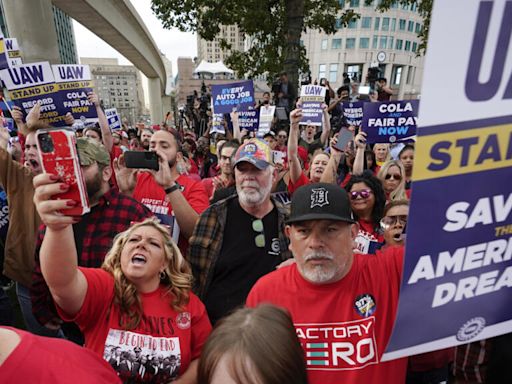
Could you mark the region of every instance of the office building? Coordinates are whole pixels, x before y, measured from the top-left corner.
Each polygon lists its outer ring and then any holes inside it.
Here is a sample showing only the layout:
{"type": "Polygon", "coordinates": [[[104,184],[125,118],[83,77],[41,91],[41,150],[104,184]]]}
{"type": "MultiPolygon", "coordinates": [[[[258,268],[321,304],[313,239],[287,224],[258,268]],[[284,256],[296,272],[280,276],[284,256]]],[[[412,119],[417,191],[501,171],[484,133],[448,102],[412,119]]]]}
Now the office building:
{"type": "Polygon", "coordinates": [[[81,64],[88,64],[95,84],[95,88],[104,108],[116,108],[122,119],[126,119],[130,125],[134,125],[143,113],[145,104],[142,86],[141,74],[136,67],[129,65],[119,65],[117,59],[111,58],[80,58],[81,64]]]}
{"type": "Polygon", "coordinates": [[[421,30],[423,21],[416,8],[416,4],[404,6],[397,3],[393,5],[389,11],[382,13],[375,10],[375,4],[366,7],[364,0],[354,0],[346,1],[341,0],[344,8],[353,8],[361,17],[343,28],[339,22],[336,34],[329,35],[317,30],[307,30],[302,37],[302,42],[306,49],[310,67],[312,80],[326,78],[335,89],[343,84],[343,72],[347,73],[351,79],[365,83],[369,67],[375,66],[379,68],[382,77],[386,77],[389,85],[394,91],[393,99],[403,99],[416,98],[420,95],[424,57],[417,57],[417,49],[420,42],[417,34],[421,30]]]}
{"type": "Polygon", "coordinates": [[[220,61],[225,62],[225,59],[230,56],[232,51],[244,51],[244,43],[245,35],[241,32],[240,32],[238,27],[234,25],[226,26],[220,26],[220,32],[216,38],[212,41],[208,41],[198,36],[197,41],[198,62],[204,60],[211,63],[220,61]],[[220,45],[220,40],[222,38],[232,45],[232,49],[222,49],[220,45]]]}
{"type": "Polygon", "coordinates": [[[59,51],[61,62],[63,64],[78,64],[78,59],[76,45],[72,20],[69,16],[57,7],[53,6],[53,13],[59,51]]]}

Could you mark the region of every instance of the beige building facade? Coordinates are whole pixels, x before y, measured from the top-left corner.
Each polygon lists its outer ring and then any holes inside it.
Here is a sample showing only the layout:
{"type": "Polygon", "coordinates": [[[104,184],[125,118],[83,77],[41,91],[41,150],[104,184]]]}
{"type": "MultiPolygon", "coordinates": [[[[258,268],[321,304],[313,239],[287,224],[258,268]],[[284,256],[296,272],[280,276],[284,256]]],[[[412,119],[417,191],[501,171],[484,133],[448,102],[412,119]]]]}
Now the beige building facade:
{"type": "Polygon", "coordinates": [[[387,78],[388,84],[394,91],[394,99],[407,99],[416,98],[420,96],[424,61],[424,57],[417,57],[416,51],[420,42],[417,35],[423,26],[423,21],[416,9],[416,5],[410,6],[394,5],[389,11],[382,13],[375,10],[375,4],[369,7],[364,5],[364,0],[346,0],[343,6],[353,8],[361,17],[344,28],[340,26],[335,34],[329,35],[316,30],[307,30],[302,37],[302,42],[306,49],[309,61],[312,80],[326,78],[334,90],[343,84],[343,72],[347,73],[350,78],[361,83],[365,83],[369,68],[378,66],[381,72],[381,76],[387,78]]]}
{"type": "Polygon", "coordinates": [[[220,61],[225,62],[225,59],[230,56],[232,51],[244,51],[244,43],[245,35],[239,31],[238,27],[234,25],[226,26],[220,26],[220,32],[216,38],[212,41],[206,41],[198,36],[197,41],[198,62],[204,60],[212,63],[220,61]],[[232,49],[228,50],[221,48],[219,40],[223,38],[232,45],[232,49]]]}
{"type": "Polygon", "coordinates": [[[141,75],[139,71],[136,67],[129,65],[119,65],[117,59],[112,58],[80,58],[81,64],[89,64],[95,85],[95,89],[102,103],[104,108],[116,108],[122,119],[126,119],[129,125],[135,125],[144,112],[145,106],[141,75]]]}

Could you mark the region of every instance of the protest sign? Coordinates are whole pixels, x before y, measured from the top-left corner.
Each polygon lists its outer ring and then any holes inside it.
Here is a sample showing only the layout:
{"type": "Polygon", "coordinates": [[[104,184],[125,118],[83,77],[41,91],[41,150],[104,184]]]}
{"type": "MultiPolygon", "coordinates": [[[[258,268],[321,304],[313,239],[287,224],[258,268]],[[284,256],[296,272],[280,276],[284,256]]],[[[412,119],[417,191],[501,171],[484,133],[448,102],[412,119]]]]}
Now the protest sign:
{"type": "Polygon", "coordinates": [[[512,288],[512,195],[511,190],[512,170],[512,85],[510,70],[512,66],[512,47],[506,45],[494,50],[504,33],[509,37],[512,2],[490,2],[475,0],[460,2],[441,0],[434,2],[426,60],[413,175],[412,197],[408,224],[406,252],[397,318],[383,361],[485,339],[512,331],[512,288]],[[443,83],[443,94],[449,95],[449,114],[439,111],[439,80],[447,78],[451,81],[443,83]],[[445,33],[452,30],[454,13],[466,22],[458,24],[456,33],[445,33]]]}
{"type": "Polygon", "coordinates": [[[41,103],[41,120],[55,127],[61,126],[65,126],[65,113],[59,110],[57,106],[58,100],[55,99],[55,93],[57,89],[50,64],[47,62],[38,62],[36,63],[24,64],[7,68],[0,71],[0,77],[4,83],[9,92],[10,98],[16,106],[20,107],[25,115],[27,114],[38,101],[41,103]]]}
{"type": "Polygon", "coordinates": [[[357,102],[347,102],[342,104],[343,110],[343,114],[348,125],[351,126],[360,127],[363,115],[363,106],[364,102],[359,101],[357,102]]]}
{"type": "Polygon", "coordinates": [[[225,129],[223,123],[223,114],[216,113],[212,113],[212,123],[210,131],[210,133],[214,133],[225,134],[225,129]]]}
{"type": "Polygon", "coordinates": [[[4,39],[5,43],[5,47],[8,65],[10,66],[14,66],[21,65],[22,63],[21,54],[18,43],[16,38],[8,38],[4,39]]]}
{"type": "Polygon", "coordinates": [[[1,31],[0,32],[0,70],[8,68],[9,66],[6,49],[5,46],[5,39],[1,31]]]}
{"type": "Polygon", "coordinates": [[[321,86],[311,85],[303,85],[301,89],[302,117],[301,124],[305,124],[309,125],[320,126],[322,125],[322,118],[323,114],[322,105],[324,103],[325,99],[326,88],[321,86]]]}
{"type": "Polygon", "coordinates": [[[367,133],[367,143],[388,143],[412,141],[416,133],[419,100],[405,100],[403,101],[393,101],[373,103],[369,102],[364,103],[363,109],[362,130],[367,133]]]}
{"type": "Polygon", "coordinates": [[[266,133],[270,131],[276,107],[268,105],[262,105],[260,108],[259,118],[259,122],[257,136],[262,137],[266,133]]]}
{"type": "Polygon", "coordinates": [[[116,131],[122,128],[121,120],[116,108],[108,108],[110,109],[105,109],[104,113],[105,113],[109,127],[112,132],[116,131]]]}
{"type": "Polygon", "coordinates": [[[239,111],[239,120],[240,130],[245,129],[248,131],[254,131],[258,129],[259,123],[259,111],[253,107],[249,107],[249,109],[245,111],[239,111]]]}
{"type": "Polygon", "coordinates": [[[88,92],[93,92],[93,84],[89,67],[88,65],[77,65],[73,64],[69,65],[52,65],[55,82],[57,86],[57,92],[54,97],[55,102],[60,113],[65,115],[66,113],[71,112],[74,118],[80,120],[86,124],[97,122],[98,118],[96,108],[93,103],[89,102],[87,96],[88,92]]]}
{"type": "Polygon", "coordinates": [[[250,106],[254,106],[254,88],[252,79],[247,81],[218,85],[212,85],[212,100],[213,110],[217,113],[223,114],[232,112],[234,108],[240,111],[247,110],[250,106]]]}

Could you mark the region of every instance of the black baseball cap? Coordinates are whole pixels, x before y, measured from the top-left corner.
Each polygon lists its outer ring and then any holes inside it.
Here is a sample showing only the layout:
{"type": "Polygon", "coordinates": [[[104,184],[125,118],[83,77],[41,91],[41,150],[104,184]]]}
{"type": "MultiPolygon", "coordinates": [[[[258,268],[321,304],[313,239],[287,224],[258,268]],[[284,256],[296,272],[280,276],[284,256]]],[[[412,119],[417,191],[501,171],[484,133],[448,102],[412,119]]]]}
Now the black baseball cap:
{"type": "Polygon", "coordinates": [[[313,183],[298,188],[294,193],[291,200],[291,212],[289,218],[286,223],[291,224],[296,222],[314,220],[329,220],[342,221],[350,223],[355,223],[347,193],[344,189],[337,185],[328,183],[313,183]]]}

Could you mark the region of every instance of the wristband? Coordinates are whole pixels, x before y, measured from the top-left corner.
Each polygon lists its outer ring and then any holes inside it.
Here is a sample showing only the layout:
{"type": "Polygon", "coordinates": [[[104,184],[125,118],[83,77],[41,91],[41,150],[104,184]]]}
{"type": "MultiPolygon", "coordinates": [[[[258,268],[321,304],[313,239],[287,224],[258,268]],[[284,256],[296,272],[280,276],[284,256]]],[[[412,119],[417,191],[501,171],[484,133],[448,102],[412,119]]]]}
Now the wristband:
{"type": "Polygon", "coordinates": [[[179,189],[180,187],[180,185],[176,182],[174,185],[165,189],[164,190],[166,194],[166,195],[171,193],[179,189]]]}

